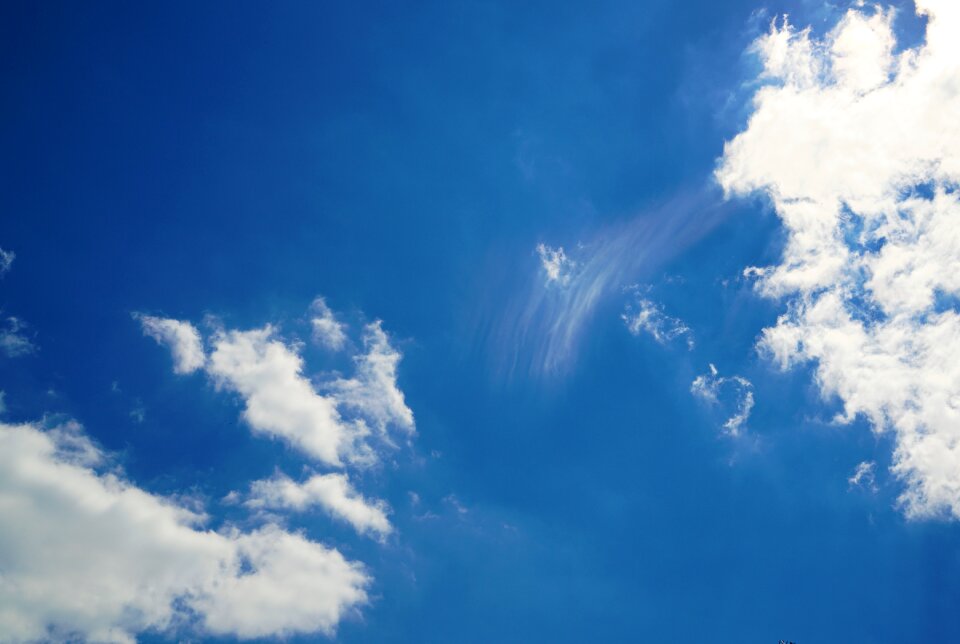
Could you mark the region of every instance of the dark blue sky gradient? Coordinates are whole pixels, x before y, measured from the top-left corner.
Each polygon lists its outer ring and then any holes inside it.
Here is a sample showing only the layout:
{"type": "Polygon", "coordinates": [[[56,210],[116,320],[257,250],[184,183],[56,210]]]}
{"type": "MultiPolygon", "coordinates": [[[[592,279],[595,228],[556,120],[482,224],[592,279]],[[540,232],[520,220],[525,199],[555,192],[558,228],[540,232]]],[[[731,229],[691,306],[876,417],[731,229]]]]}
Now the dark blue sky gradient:
{"type": "MultiPolygon", "coordinates": [[[[308,336],[303,317],[313,296],[321,295],[356,328],[379,317],[404,353],[399,382],[417,419],[417,441],[361,480],[363,488],[391,503],[399,536],[382,546],[320,516],[294,517],[290,524],[366,563],[376,580],[362,617],[342,623],[337,639],[347,642],[687,642],[909,643],[953,640],[960,631],[960,532],[953,523],[908,523],[894,507],[900,485],[886,472],[892,444],[862,423],[832,425],[837,402],[820,400],[807,366],[781,374],[753,350],[757,334],[781,312],[779,303],[759,299],[738,276],[745,266],[775,262],[782,239],[777,218],[760,200],[734,203],[722,223],[636,278],[697,336],[694,351],[629,335],[619,317],[629,296],[606,298],[590,321],[568,372],[504,379],[487,332],[538,271],[537,242],[570,248],[680,195],[706,192],[722,146],[746,121],[754,62],[742,52],[776,13],[824,30],[838,13],[811,3],[735,2],[632,2],[216,3],[5,3],[0,21],[0,150],[0,245],[18,256],[0,285],[0,309],[25,321],[39,352],[0,362],[9,420],[32,420],[51,413],[74,417],[121,462],[130,480],[155,493],[203,495],[215,524],[248,519],[217,499],[279,468],[295,476],[309,462],[283,445],[249,434],[233,396],[217,391],[201,376],[174,376],[168,354],[142,335],[134,310],[201,322],[208,313],[239,329],[277,322],[286,335],[308,336]],[[741,441],[719,435],[719,418],[690,396],[690,382],[711,364],[754,382],[757,405],[741,441]],[[864,460],[877,460],[879,492],[849,488],[846,477],[864,460]]],[[[304,352],[311,370],[346,367],[308,346],[304,352]]],[[[899,27],[909,43],[922,29],[905,4],[899,27]]]]}

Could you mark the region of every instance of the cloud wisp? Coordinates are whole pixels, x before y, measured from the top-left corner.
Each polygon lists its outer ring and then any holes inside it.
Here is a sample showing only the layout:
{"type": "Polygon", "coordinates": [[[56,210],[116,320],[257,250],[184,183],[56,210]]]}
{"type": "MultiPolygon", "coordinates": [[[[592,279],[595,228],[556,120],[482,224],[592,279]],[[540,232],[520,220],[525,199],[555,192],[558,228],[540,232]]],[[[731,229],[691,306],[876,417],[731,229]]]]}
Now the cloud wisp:
{"type": "Polygon", "coordinates": [[[692,350],[694,346],[694,341],[691,329],[680,319],[667,315],[664,311],[663,306],[643,296],[637,291],[635,302],[627,304],[625,312],[621,316],[629,332],[634,335],[647,334],[660,344],[665,345],[681,337],[685,338],[687,347],[692,350]]]}
{"type": "Polygon", "coordinates": [[[908,517],[960,516],[960,313],[957,308],[960,286],[960,128],[960,5],[950,0],[917,0],[917,10],[927,18],[925,42],[896,54],[893,9],[863,8],[850,9],[828,35],[820,40],[782,20],[753,45],[764,67],[747,129],[727,143],[715,176],[729,196],[760,192],[771,200],[788,236],[781,261],[774,266],[748,269],[762,294],[785,300],[786,312],[761,337],[759,348],[784,368],[807,360],[816,365],[816,381],[824,397],[839,399],[843,405],[840,423],[864,416],[877,432],[893,432],[896,440],[892,470],[906,486],[899,501],[908,517]]]}
{"type": "Polygon", "coordinates": [[[530,279],[508,304],[501,318],[492,325],[487,340],[501,359],[500,369],[508,375],[538,375],[563,373],[573,364],[584,331],[599,305],[612,297],[621,296],[624,286],[634,283],[682,252],[713,229],[729,213],[730,207],[710,190],[676,198],[633,219],[604,228],[588,243],[579,245],[576,257],[552,255],[559,252],[544,246],[540,252],[541,264],[539,271],[530,271],[530,279]],[[559,267],[574,265],[577,269],[564,272],[559,267]]]}
{"type": "Polygon", "coordinates": [[[728,436],[735,437],[740,436],[753,409],[755,403],[752,383],[741,376],[720,376],[715,365],[709,364],[709,373],[698,376],[691,384],[691,393],[712,407],[723,409],[728,416],[722,425],[722,429],[728,436]]]}

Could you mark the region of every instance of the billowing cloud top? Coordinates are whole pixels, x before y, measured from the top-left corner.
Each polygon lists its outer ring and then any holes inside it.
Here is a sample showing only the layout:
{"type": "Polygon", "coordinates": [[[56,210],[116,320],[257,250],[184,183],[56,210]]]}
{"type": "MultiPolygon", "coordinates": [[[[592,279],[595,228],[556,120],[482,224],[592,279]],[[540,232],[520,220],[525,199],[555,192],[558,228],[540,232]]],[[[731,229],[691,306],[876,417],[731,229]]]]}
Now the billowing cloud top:
{"type": "Polygon", "coordinates": [[[770,197],[789,234],[782,260],[777,266],[749,270],[765,294],[789,298],[788,312],[763,334],[760,346],[785,366],[797,360],[816,360],[818,382],[825,396],[838,396],[844,405],[843,421],[864,414],[878,431],[895,430],[897,439],[894,470],[908,486],[900,500],[910,517],[948,512],[960,518],[960,319],[952,300],[960,291],[960,204],[956,190],[960,177],[960,5],[950,0],[917,0],[918,10],[928,18],[925,43],[896,54],[892,10],[851,9],[822,41],[781,21],[754,44],[765,67],[747,128],[726,145],[716,176],[729,195],[761,191],[770,197]]]}
{"type": "Polygon", "coordinates": [[[173,355],[175,372],[181,374],[191,373],[203,367],[205,358],[201,337],[197,329],[188,322],[145,315],[135,314],[135,318],[140,320],[145,335],[168,347],[173,355]]]}
{"type": "Polygon", "coordinates": [[[170,500],[150,494],[112,473],[99,473],[96,466],[108,460],[74,423],[46,430],[35,425],[0,424],[0,507],[4,507],[4,520],[0,524],[0,570],[0,641],[82,640],[100,642],[133,642],[137,632],[198,620],[198,627],[211,634],[246,638],[332,631],[345,613],[366,602],[369,578],[360,565],[346,560],[339,552],[270,524],[252,532],[204,530],[200,516],[170,500]]]}

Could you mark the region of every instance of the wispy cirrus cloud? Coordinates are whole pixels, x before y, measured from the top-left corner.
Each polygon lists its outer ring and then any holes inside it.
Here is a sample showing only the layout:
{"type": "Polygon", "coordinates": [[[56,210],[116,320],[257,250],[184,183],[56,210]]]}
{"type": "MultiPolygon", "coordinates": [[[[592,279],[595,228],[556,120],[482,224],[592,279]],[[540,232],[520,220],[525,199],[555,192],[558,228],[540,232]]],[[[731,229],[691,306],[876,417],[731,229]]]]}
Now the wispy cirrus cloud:
{"type": "Polygon", "coordinates": [[[710,188],[679,196],[632,219],[603,228],[588,242],[578,245],[575,255],[551,256],[551,249],[544,245],[537,271],[527,270],[529,277],[504,308],[497,309],[501,316],[490,325],[486,340],[500,359],[500,369],[508,373],[538,375],[564,372],[573,364],[584,331],[600,304],[612,297],[622,296],[624,286],[635,283],[711,231],[731,209],[710,188]],[[577,269],[561,272],[560,267],[574,264],[577,269]]]}

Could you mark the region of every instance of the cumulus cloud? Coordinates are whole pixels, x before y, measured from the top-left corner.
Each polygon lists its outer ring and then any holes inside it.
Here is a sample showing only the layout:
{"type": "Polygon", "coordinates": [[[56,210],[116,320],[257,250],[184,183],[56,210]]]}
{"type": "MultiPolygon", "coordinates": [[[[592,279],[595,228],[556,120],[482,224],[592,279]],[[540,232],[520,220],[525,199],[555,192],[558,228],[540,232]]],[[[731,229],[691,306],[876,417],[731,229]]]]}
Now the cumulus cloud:
{"type": "Polygon", "coordinates": [[[188,322],[172,319],[168,319],[135,313],[134,317],[140,321],[144,334],[152,338],[160,344],[169,348],[174,358],[174,372],[181,374],[188,374],[204,367],[205,357],[201,337],[198,330],[188,322]]]}
{"type": "Polygon", "coordinates": [[[540,242],[536,248],[541,264],[543,270],[548,284],[554,283],[564,286],[570,283],[572,272],[576,267],[576,262],[569,258],[562,247],[553,248],[540,242]]]}
{"type": "Polygon", "coordinates": [[[661,344],[666,344],[680,337],[685,337],[688,348],[692,349],[694,345],[692,331],[682,320],[667,315],[660,304],[638,295],[635,303],[627,305],[626,311],[621,316],[630,333],[636,336],[646,332],[656,341],[661,344]]]}
{"type": "Polygon", "coordinates": [[[363,428],[354,423],[344,422],[337,409],[337,401],[332,397],[318,394],[303,372],[303,360],[296,350],[278,338],[273,327],[269,325],[263,328],[246,331],[219,331],[211,340],[212,348],[206,370],[217,386],[239,393],[245,401],[244,418],[254,431],[282,439],[317,459],[333,466],[341,466],[341,456],[349,456],[356,441],[361,436],[363,428]]]}
{"type": "Polygon", "coordinates": [[[919,517],[946,513],[960,518],[960,320],[955,303],[960,291],[960,202],[956,188],[960,182],[960,41],[960,6],[950,0],[918,0],[916,9],[928,19],[924,43],[896,54],[892,10],[852,8],[822,41],[781,21],[755,43],[755,50],[764,64],[763,86],[757,93],[748,127],[727,144],[716,175],[727,194],[765,193],[772,201],[787,233],[787,243],[779,265],[750,270],[763,294],[787,299],[786,313],[761,337],[760,348],[784,367],[807,360],[816,364],[817,382],[825,397],[837,397],[843,404],[842,422],[862,414],[878,432],[893,431],[896,437],[893,470],[906,485],[900,501],[908,516],[919,517]]]}
{"type": "Polygon", "coordinates": [[[365,326],[363,336],[364,352],[354,358],[356,369],[354,377],[347,379],[337,379],[331,386],[338,404],[356,412],[373,424],[385,436],[388,427],[395,427],[408,435],[414,433],[415,427],[412,410],[406,405],[404,395],[397,385],[397,368],[402,356],[399,351],[392,347],[380,321],[376,321],[365,326]]]}
{"type": "MultiPolygon", "coordinates": [[[[380,321],[365,325],[362,338],[363,350],[353,357],[355,372],[349,379],[330,373],[316,375],[317,385],[306,374],[299,343],[285,340],[273,325],[246,331],[219,329],[208,338],[209,355],[203,356],[200,334],[187,322],[141,317],[147,329],[161,328],[167,337],[187,336],[200,353],[199,364],[218,388],[239,394],[245,403],[243,417],[252,430],[284,441],[313,458],[330,466],[343,467],[345,463],[370,464],[377,460],[376,442],[393,445],[392,431],[409,438],[415,431],[414,416],[397,384],[397,368],[402,356],[390,343],[380,321]]],[[[188,371],[179,367],[183,361],[177,358],[175,370],[180,374],[188,371]]],[[[169,345],[175,354],[181,342],[170,341],[169,345]]]]}
{"type": "Polygon", "coordinates": [[[61,641],[134,642],[137,633],[154,629],[171,633],[198,629],[210,634],[245,638],[333,632],[342,617],[366,602],[369,579],[362,567],[345,559],[339,552],[270,524],[250,533],[227,529],[217,532],[203,527],[203,517],[169,499],[150,494],[114,473],[99,471],[108,460],[74,423],[47,430],[31,424],[13,425],[0,423],[0,507],[4,507],[4,520],[0,524],[0,639],[7,641],[61,641]]]}
{"type": "Polygon", "coordinates": [[[368,501],[354,489],[346,475],[339,472],[312,476],[301,484],[280,473],[271,479],[256,481],[252,484],[247,506],[260,509],[303,511],[318,505],[335,518],[347,522],[361,534],[372,534],[382,539],[393,530],[387,516],[388,509],[384,501],[368,501]]]}
{"type": "Polygon", "coordinates": [[[17,357],[31,353],[36,350],[36,346],[23,332],[27,325],[17,317],[11,317],[6,318],[4,327],[0,329],[0,350],[8,357],[17,357]]]}
{"type": "Polygon", "coordinates": [[[317,297],[311,305],[311,316],[312,335],[315,342],[335,351],[342,349],[346,343],[347,337],[344,324],[338,321],[323,297],[317,297]]]}
{"type": "Polygon", "coordinates": [[[729,415],[722,425],[724,432],[733,437],[739,436],[747,421],[754,405],[753,385],[750,381],[740,376],[720,377],[715,365],[709,364],[710,372],[697,377],[691,385],[691,393],[710,405],[725,410],[729,415]]]}

